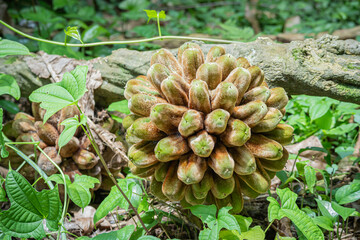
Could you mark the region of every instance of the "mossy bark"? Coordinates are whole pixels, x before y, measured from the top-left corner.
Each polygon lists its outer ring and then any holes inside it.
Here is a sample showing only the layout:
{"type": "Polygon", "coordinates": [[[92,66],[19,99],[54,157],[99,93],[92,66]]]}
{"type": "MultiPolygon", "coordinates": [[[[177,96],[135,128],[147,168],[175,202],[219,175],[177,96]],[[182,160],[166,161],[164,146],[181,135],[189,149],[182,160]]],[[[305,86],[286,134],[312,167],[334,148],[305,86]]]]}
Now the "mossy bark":
{"type": "MultiPolygon", "coordinates": [[[[276,43],[267,38],[260,38],[254,42],[223,45],[227,52],[236,57],[246,57],[252,65],[256,65],[264,70],[267,82],[272,87],[281,86],[290,94],[304,94],[318,96],[326,96],[347,102],[360,103],[360,43],[354,40],[338,40],[337,37],[327,35],[319,39],[308,39],[304,41],[296,41],[286,44],[276,43]]],[[[124,99],[123,93],[127,81],[139,75],[146,75],[150,62],[150,58],[154,51],[141,52],[127,49],[120,49],[115,51],[109,56],[88,61],[81,61],[54,55],[49,55],[40,52],[34,57],[27,56],[15,58],[9,57],[0,59],[0,72],[12,75],[16,78],[21,88],[23,96],[27,96],[35,89],[44,84],[60,80],[63,73],[71,70],[78,64],[88,64],[92,72],[91,76],[100,75],[103,84],[95,90],[95,100],[97,105],[106,106],[112,102],[124,99]]],[[[214,44],[207,44],[199,43],[205,55],[214,44]]],[[[177,54],[177,49],[172,49],[173,54],[177,54]]]]}

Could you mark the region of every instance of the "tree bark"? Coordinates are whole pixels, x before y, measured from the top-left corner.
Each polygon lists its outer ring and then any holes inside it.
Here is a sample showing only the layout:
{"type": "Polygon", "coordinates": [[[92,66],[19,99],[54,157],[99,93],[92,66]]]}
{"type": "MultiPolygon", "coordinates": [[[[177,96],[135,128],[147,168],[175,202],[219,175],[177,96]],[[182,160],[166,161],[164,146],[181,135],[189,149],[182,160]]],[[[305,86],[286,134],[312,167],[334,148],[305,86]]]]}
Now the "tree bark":
{"type": "MultiPolygon", "coordinates": [[[[338,40],[337,37],[326,35],[319,39],[308,39],[304,41],[295,41],[286,44],[276,43],[267,38],[260,38],[254,42],[223,45],[227,52],[237,57],[246,57],[251,64],[261,67],[265,73],[266,80],[271,87],[281,86],[290,94],[304,94],[318,96],[326,96],[347,102],[360,103],[360,43],[354,40],[338,40]]],[[[139,75],[145,75],[149,67],[149,61],[154,51],[141,52],[127,49],[120,49],[113,52],[110,56],[88,60],[77,60],[55,55],[50,55],[40,52],[36,56],[10,57],[0,59],[0,72],[13,75],[19,83],[23,96],[27,96],[35,89],[44,84],[60,80],[64,72],[72,70],[77,64],[85,64],[89,66],[89,81],[96,79],[95,100],[97,105],[105,107],[112,102],[124,99],[123,92],[127,81],[139,75]]],[[[205,55],[214,44],[199,43],[205,55]]],[[[172,52],[176,55],[178,49],[173,49],[172,52]]]]}

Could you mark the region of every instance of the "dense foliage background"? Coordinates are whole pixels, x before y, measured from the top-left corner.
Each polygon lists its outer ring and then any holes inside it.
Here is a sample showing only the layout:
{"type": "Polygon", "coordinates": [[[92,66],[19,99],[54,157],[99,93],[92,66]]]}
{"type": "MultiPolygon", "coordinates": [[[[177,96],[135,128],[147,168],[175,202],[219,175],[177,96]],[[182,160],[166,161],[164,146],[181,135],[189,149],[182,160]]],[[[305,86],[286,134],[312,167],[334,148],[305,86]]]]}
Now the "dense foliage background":
{"type": "MultiPolygon", "coordinates": [[[[249,42],[260,36],[267,36],[277,41],[289,41],[293,39],[314,37],[325,32],[331,33],[343,29],[360,28],[360,1],[305,0],[301,1],[273,0],[205,1],[181,0],[168,1],[164,0],[127,0],[123,1],[109,0],[36,0],[31,1],[9,0],[0,2],[0,19],[22,31],[37,37],[63,42],[65,38],[64,30],[69,26],[77,26],[83,43],[113,40],[137,39],[158,36],[158,29],[154,20],[147,23],[147,17],[144,9],[164,10],[167,18],[160,22],[163,35],[196,36],[249,42]],[[287,34],[285,38],[278,38],[282,34],[287,34]]],[[[282,194],[288,194],[295,204],[296,199],[301,211],[312,218],[329,239],[340,239],[345,236],[355,240],[359,234],[357,227],[359,213],[360,185],[360,172],[358,167],[360,142],[359,132],[360,118],[360,106],[353,103],[340,102],[329,97],[291,96],[283,120],[294,127],[293,154],[290,154],[290,164],[287,169],[277,174],[278,179],[271,190],[274,195],[277,187],[285,188],[277,193],[281,202],[288,200],[282,194]],[[302,154],[305,148],[312,151],[306,155],[302,154]]],[[[177,229],[171,237],[185,237],[196,238],[199,232],[199,219],[193,220],[195,224],[190,224],[179,218],[180,213],[168,214],[168,209],[150,209],[148,202],[154,200],[143,189],[142,181],[125,171],[130,177],[119,181],[138,209],[145,212],[142,216],[149,229],[164,223],[170,229],[177,229]],[[152,223],[156,214],[169,217],[165,220],[152,223]],[[135,185],[140,196],[133,195],[132,189],[135,185]],[[185,224],[185,230],[181,227],[185,224]]],[[[0,25],[0,37],[16,41],[28,47],[31,52],[44,51],[50,54],[64,55],[78,59],[91,59],[96,57],[110,55],[113,50],[120,48],[128,48],[142,51],[163,48],[177,48],[185,41],[158,41],[131,45],[101,46],[88,48],[65,47],[29,40],[0,25]]],[[[1,96],[0,105],[6,112],[4,122],[8,121],[18,111],[25,110],[28,105],[24,99],[17,101],[1,96]]],[[[268,222],[264,222],[264,216],[255,216],[245,211],[246,217],[237,216],[238,225],[244,222],[244,232],[257,231],[255,225],[260,225],[264,230],[272,217],[268,216],[268,222]]],[[[306,239],[301,233],[299,225],[274,220],[276,224],[272,227],[271,240],[276,232],[289,231],[299,239],[306,239]],[[284,226],[291,228],[283,230],[284,226]]],[[[111,111],[129,113],[126,102],[112,106],[111,111]]],[[[213,209],[192,209],[192,213],[197,216],[213,209]]],[[[96,218],[100,219],[112,210],[104,207],[96,218]]],[[[93,198],[97,204],[103,201],[107,193],[93,198]]],[[[360,41],[359,29],[350,37],[360,41]]],[[[223,217],[231,218],[229,213],[223,211],[216,221],[223,217]]],[[[128,220],[124,214],[116,216],[118,221],[128,220]]],[[[69,43],[80,43],[77,39],[67,37],[69,43]]],[[[4,191],[1,187],[2,200],[6,200],[4,191]]],[[[126,211],[130,207],[122,198],[126,211]]],[[[90,186],[87,190],[90,202],[90,186]]],[[[203,220],[204,226],[209,226],[207,222],[203,220]]]]}

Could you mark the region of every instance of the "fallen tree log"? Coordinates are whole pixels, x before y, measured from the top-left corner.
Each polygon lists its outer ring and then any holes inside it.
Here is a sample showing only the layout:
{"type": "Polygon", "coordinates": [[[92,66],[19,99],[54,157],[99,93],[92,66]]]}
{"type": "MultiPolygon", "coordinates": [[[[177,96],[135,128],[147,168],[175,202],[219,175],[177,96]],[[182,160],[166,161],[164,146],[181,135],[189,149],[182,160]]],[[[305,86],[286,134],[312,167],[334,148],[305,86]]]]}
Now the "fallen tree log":
{"type": "MultiPolygon", "coordinates": [[[[254,42],[223,45],[227,52],[237,57],[246,57],[252,65],[257,65],[263,69],[268,83],[272,87],[279,86],[284,87],[289,94],[304,94],[318,96],[326,96],[347,102],[360,103],[360,42],[353,40],[338,40],[337,37],[326,35],[319,39],[308,39],[304,41],[295,41],[286,44],[276,43],[267,38],[260,38],[254,42]]],[[[89,66],[89,78],[96,81],[89,81],[95,92],[95,103],[100,106],[106,106],[112,102],[123,99],[123,92],[127,81],[139,75],[145,75],[149,67],[149,62],[153,51],[142,52],[125,49],[120,49],[113,52],[110,56],[93,59],[88,61],[72,59],[56,55],[51,55],[41,52],[34,56],[25,56],[16,58],[10,57],[0,59],[0,72],[12,75],[16,78],[22,91],[23,96],[28,96],[33,90],[46,83],[60,81],[63,73],[72,70],[77,64],[85,64],[89,66]]],[[[206,54],[214,44],[199,43],[206,54]]],[[[171,50],[176,55],[177,49],[171,50]]]]}

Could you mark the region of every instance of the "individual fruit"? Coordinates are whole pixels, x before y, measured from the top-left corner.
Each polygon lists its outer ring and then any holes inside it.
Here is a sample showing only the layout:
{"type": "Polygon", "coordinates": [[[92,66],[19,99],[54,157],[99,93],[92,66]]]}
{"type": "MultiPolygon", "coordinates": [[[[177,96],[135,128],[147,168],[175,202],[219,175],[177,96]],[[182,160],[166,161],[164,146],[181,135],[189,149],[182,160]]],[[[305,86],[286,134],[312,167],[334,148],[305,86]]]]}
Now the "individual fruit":
{"type": "Polygon", "coordinates": [[[151,192],[161,200],[179,201],[184,207],[199,204],[215,204],[219,207],[232,206],[232,213],[239,213],[243,207],[243,194],[253,198],[267,191],[270,186],[270,180],[286,163],[288,154],[282,145],[291,141],[293,132],[292,127],[281,122],[288,99],[283,88],[269,88],[265,81],[264,72],[257,66],[253,66],[243,57],[236,58],[226,53],[223,47],[219,46],[212,47],[205,58],[200,46],[194,43],[186,43],[178,49],[177,60],[169,50],[162,49],[155,53],[151,59],[150,66],[146,77],[141,76],[128,82],[125,91],[125,96],[129,101],[129,107],[132,113],[124,119],[123,125],[126,130],[126,138],[131,147],[128,153],[130,170],[136,175],[143,177],[151,177],[151,192]]]}

